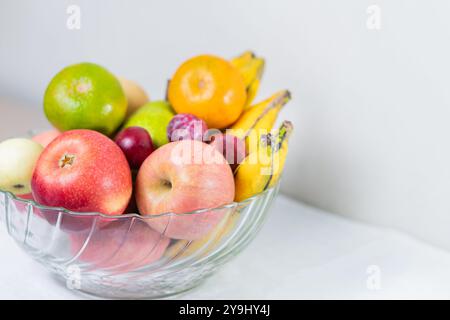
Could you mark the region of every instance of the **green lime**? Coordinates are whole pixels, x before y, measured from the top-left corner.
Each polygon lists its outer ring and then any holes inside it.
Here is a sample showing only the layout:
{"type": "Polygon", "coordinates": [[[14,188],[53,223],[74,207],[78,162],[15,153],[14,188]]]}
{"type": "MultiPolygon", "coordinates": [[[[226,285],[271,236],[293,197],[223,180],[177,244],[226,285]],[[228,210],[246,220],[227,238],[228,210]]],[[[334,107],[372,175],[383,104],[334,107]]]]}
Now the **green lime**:
{"type": "Polygon", "coordinates": [[[154,101],[146,104],[140,108],[134,113],[131,116],[125,124],[125,128],[133,126],[137,126],[142,127],[149,132],[155,147],[159,147],[167,143],[168,143],[167,132],[167,126],[175,114],[170,105],[165,101],[154,101]]]}
{"type": "Polygon", "coordinates": [[[107,135],[111,135],[121,124],[124,120],[127,108],[127,101],[120,83],[113,74],[101,66],[91,63],[81,63],[66,67],[55,76],[51,81],[46,90],[44,98],[44,111],[49,121],[59,130],[64,131],[75,129],[88,129],[95,130],[107,135]]]}

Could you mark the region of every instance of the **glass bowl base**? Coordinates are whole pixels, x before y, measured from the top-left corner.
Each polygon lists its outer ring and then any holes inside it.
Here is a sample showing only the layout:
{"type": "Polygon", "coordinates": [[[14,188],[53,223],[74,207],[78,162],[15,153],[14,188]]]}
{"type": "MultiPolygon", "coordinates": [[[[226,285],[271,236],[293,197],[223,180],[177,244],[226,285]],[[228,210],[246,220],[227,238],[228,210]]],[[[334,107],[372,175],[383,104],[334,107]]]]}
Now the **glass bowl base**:
{"type": "Polygon", "coordinates": [[[201,286],[212,274],[210,275],[195,281],[182,287],[177,286],[177,287],[168,288],[163,291],[158,291],[150,289],[145,289],[141,291],[137,292],[131,288],[128,289],[124,288],[119,289],[115,288],[101,286],[96,282],[88,283],[90,282],[84,282],[80,288],[69,288],[67,285],[67,281],[64,277],[57,275],[53,275],[56,281],[61,285],[66,287],[80,297],[99,300],[104,299],[132,300],[139,299],[145,300],[156,299],[176,299],[182,297],[186,294],[200,288],[201,286]]]}

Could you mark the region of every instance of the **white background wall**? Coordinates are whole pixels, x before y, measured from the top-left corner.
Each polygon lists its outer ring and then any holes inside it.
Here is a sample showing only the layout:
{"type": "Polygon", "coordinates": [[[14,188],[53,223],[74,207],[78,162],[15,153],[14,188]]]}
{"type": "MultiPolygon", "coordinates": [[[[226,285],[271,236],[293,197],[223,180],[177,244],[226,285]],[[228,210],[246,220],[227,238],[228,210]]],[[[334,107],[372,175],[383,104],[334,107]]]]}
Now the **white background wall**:
{"type": "Polygon", "coordinates": [[[267,68],[259,99],[279,89],[290,88],[294,98],[281,117],[291,119],[296,125],[282,191],[304,201],[353,218],[401,229],[434,243],[450,248],[450,52],[450,1],[441,0],[308,0],[270,0],[109,1],[33,1],[1,0],[0,5],[0,95],[27,103],[32,108],[40,109],[43,92],[50,78],[63,66],[81,61],[96,61],[116,73],[139,81],[154,99],[163,98],[166,81],[185,58],[202,53],[212,53],[228,57],[250,48],[267,58],[267,68]],[[69,4],[78,4],[81,8],[81,31],[69,31],[66,27],[66,9],[69,4]],[[381,31],[371,31],[366,28],[367,7],[373,4],[380,5],[382,21],[381,31]]]}

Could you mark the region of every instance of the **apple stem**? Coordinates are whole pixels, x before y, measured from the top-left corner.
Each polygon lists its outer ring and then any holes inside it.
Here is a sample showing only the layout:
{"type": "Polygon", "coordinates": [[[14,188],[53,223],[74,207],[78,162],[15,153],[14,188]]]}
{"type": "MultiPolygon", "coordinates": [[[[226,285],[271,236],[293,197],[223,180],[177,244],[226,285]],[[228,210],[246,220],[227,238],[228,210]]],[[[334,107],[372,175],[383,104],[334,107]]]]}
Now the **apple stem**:
{"type": "Polygon", "coordinates": [[[75,155],[69,154],[64,154],[64,155],[59,161],[59,167],[61,168],[65,168],[67,166],[72,166],[74,162],[75,158],[75,155]]]}

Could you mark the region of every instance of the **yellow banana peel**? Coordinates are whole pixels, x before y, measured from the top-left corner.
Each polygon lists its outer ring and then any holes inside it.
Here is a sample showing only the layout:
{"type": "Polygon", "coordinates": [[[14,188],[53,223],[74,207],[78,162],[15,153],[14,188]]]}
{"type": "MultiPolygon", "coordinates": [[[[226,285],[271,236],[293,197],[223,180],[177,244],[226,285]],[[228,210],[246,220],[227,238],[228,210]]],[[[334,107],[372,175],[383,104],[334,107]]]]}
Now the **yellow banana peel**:
{"type": "Polygon", "coordinates": [[[261,79],[264,73],[265,61],[262,57],[257,57],[252,51],[247,51],[242,54],[234,58],[229,61],[237,68],[238,68],[242,75],[247,89],[247,98],[244,110],[248,108],[255,97],[259,88],[261,79]]]}
{"type": "Polygon", "coordinates": [[[275,185],[281,176],[288,150],[288,141],[293,129],[292,123],[288,121],[284,121],[277,132],[273,134],[262,135],[257,149],[250,153],[239,166],[236,170],[235,175],[235,201],[239,202],[251,197],[275,185]]]}
{"type": "Polygon", "coordinates": [[[248,153],[250,153],[252,148],[259,140],[261,135],[269,133],[272,129],[277,119],[279,112],[287,102],[291,99],[291,93],[287,90],[282,90],[273,95],[269,98],[261,102],[256,104],[245,111],[226,133],[232,134],[245,141],[248,153]]]}

